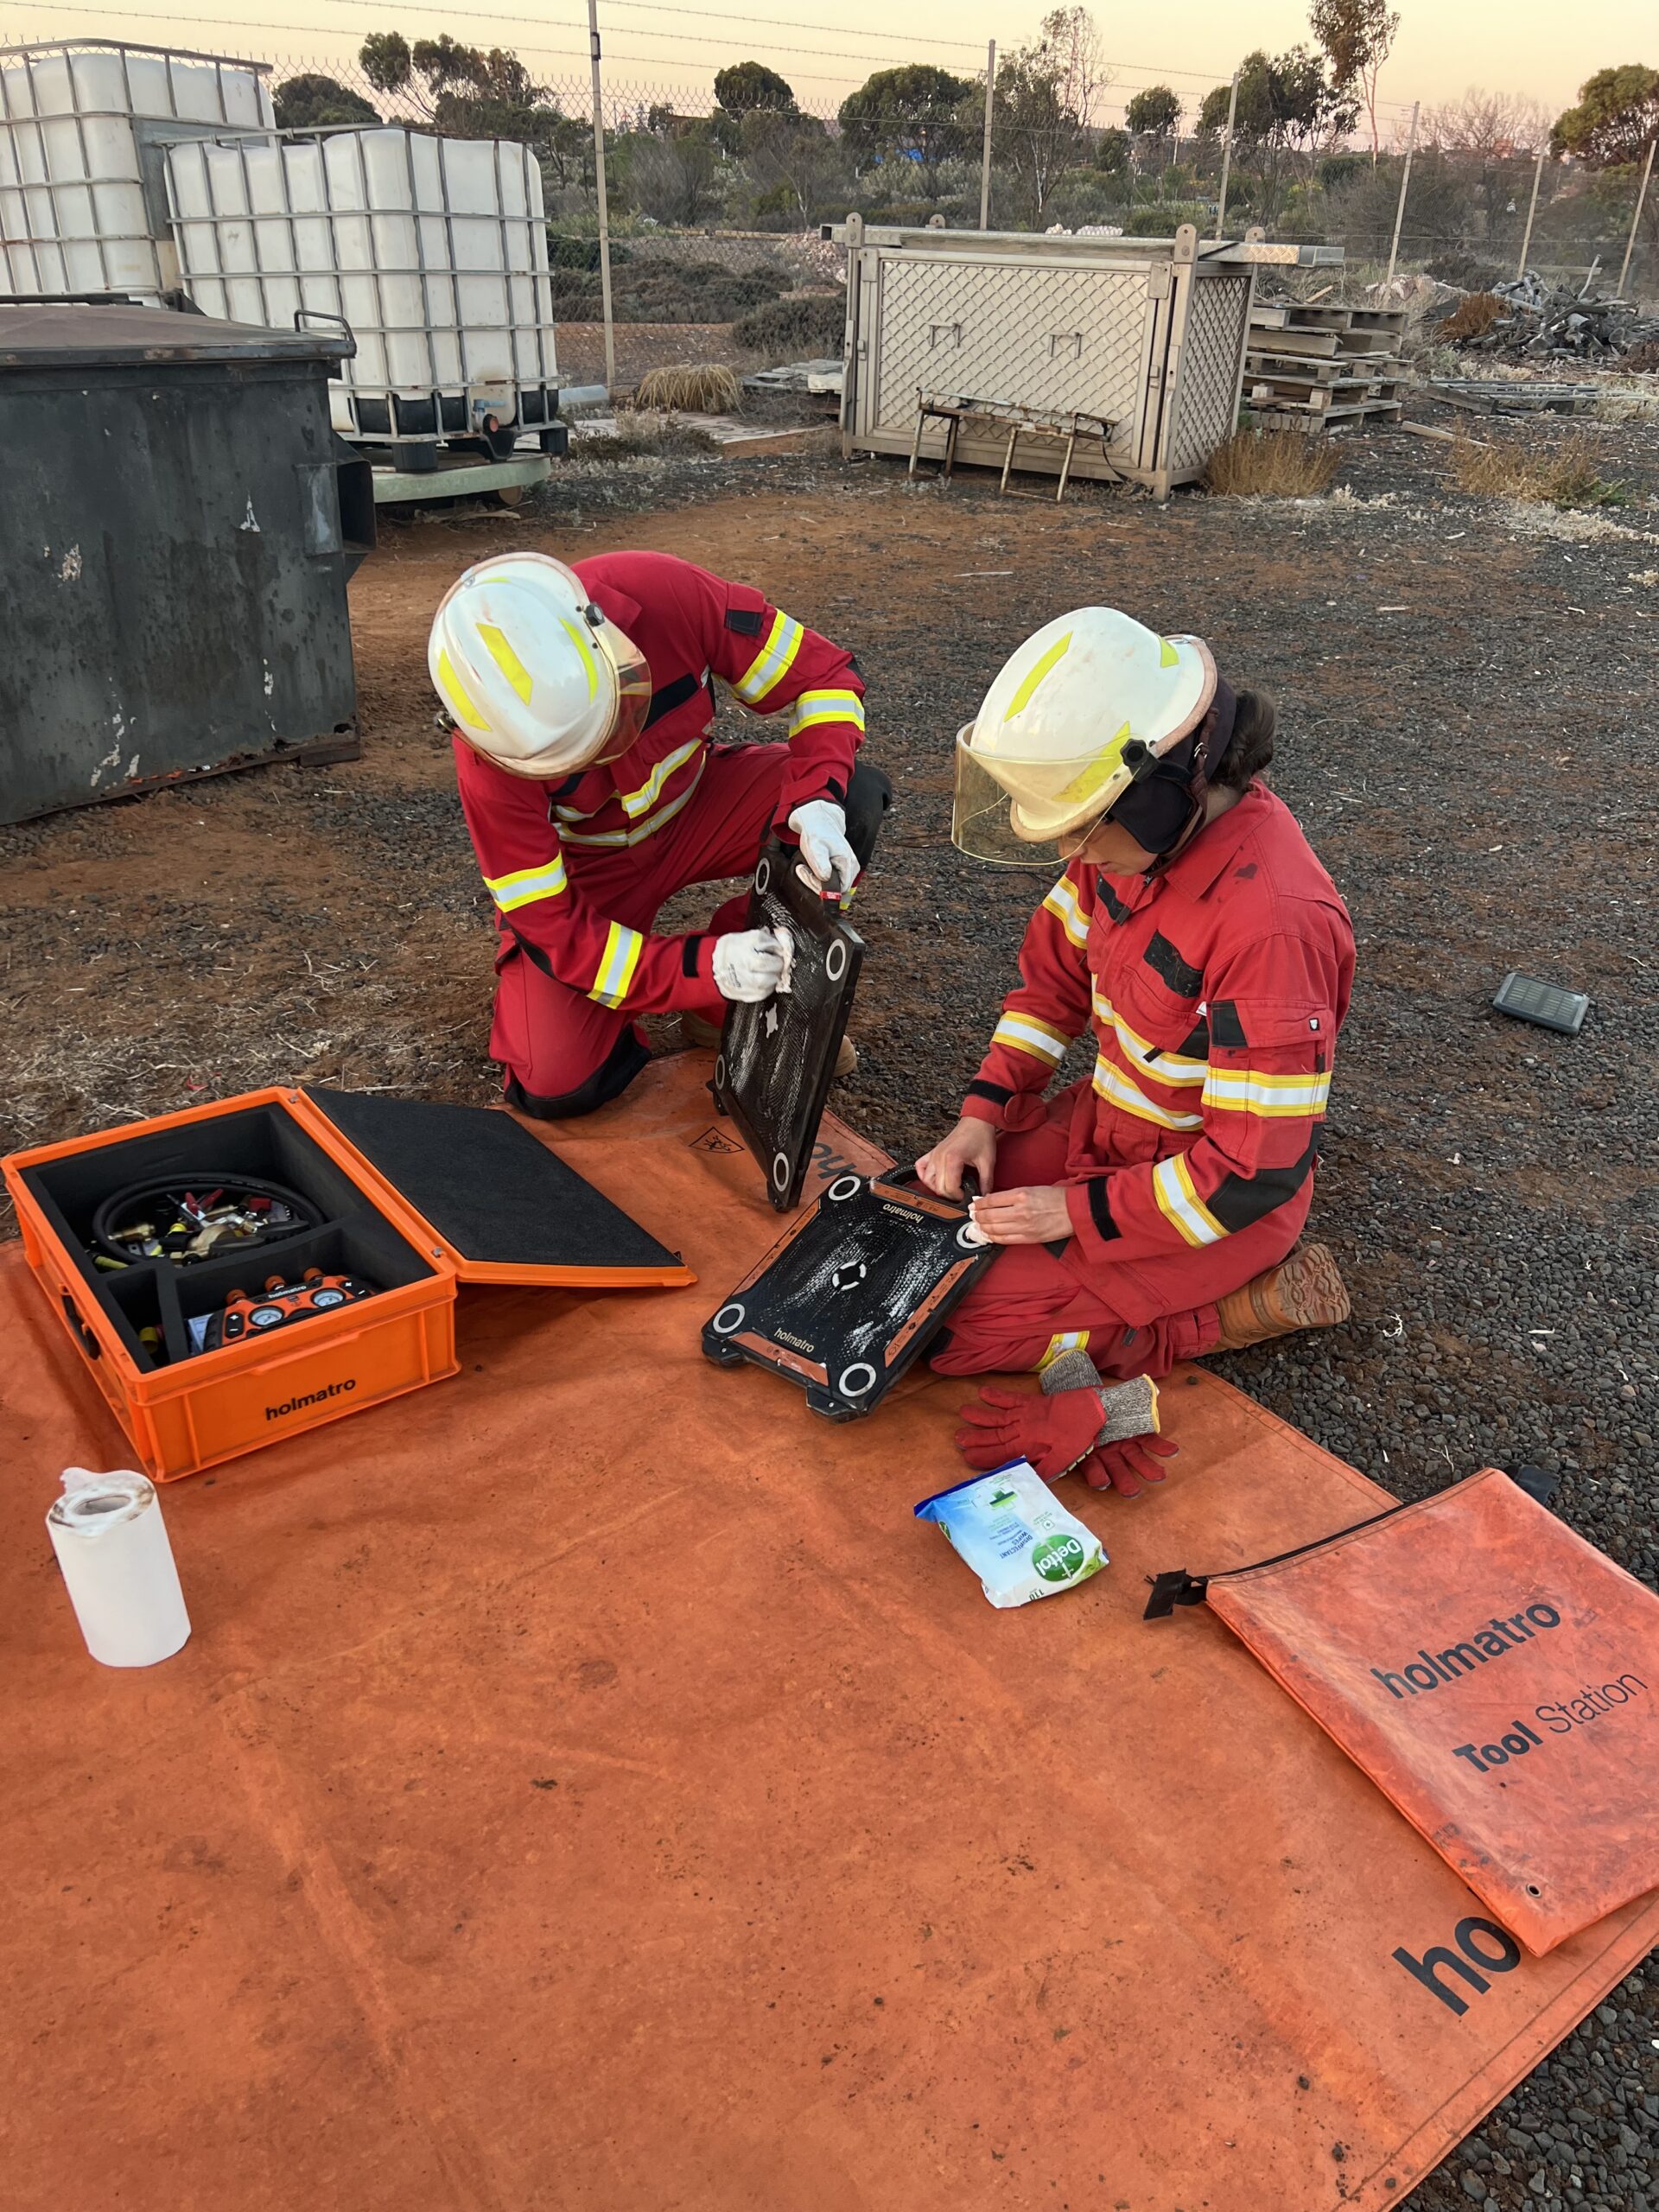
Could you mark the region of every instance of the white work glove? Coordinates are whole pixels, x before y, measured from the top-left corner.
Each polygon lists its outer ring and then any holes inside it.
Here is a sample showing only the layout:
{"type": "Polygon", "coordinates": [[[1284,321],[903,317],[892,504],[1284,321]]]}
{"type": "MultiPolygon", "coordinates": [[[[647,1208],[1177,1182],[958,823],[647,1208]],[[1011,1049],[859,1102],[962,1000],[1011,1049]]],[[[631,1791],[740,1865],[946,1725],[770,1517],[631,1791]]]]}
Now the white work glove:
{"type": "Polygon", "coordinates": [[[797,867],[797,874],[809,887],[827,898],[840,899],[849,895],[860,872],[860,861],[846,837],[844,812],[840,804],[817,798],[797,807],[787,818],[789,827],[798,835],[804,867],[797,867]]]}
{"type": "Polygon", "coordinates": [[[722,935],[716,941],[713,957],[714,980],[724,998],[740,1002],[755,1003],[789,990],[794,943],[782,929],[761,928],[722,935]]]}

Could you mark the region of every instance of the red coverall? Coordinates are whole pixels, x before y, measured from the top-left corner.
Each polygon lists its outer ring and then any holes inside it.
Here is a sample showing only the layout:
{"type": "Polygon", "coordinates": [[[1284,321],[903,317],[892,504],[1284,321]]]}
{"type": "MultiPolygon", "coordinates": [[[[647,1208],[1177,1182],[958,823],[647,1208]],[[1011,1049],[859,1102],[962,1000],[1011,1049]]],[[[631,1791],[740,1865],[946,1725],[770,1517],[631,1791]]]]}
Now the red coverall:
{"type": "Polygon", "coordinates": [[[648,1058],[632,1017],[643,1013],[690,1009],[718,1019],[723,1003],[712,976],[716,935],[746,926],[747,897],[726,903],[705,931],[670,938],[650,933],[659,906],[685,885],[749,873],[770,826],[794,842],[785,817],[808,799],[847,800],[864,726],[862,683],[851,655],[770,605],[760,593],[661,552],[620,552],[574,564],[593,599],[645,656],[654,692],[642,738],[620,759],[552,784],[511,774],[454,738],[461,800],[480,868],[499,911],[498,982],[490,1051],[507,1071],[507,1097],[535,1112],[581,1113],[620,1093],[648,1058]],[[716,675],[757,715],[790,710],[788,744],[709,748],[716,675]]]}
{"type": "Polygon", "coordinates": [[[1115,877],[1074,861],[1035,913],[1020,950],[1020,976],[962,1110],[998,1127],[997,1188],[1065,1183],[1072,1235],[1063,1244],[1007,1247],[952,1315],[931,1363],[951,1375],[1039,1368],[1066,1349],[1085,1345],[1103,1377],[1160,1375],[1216,1343],[1218,1300],[1286,1258],[1301,1232],[1311,1203],[1318,1125],[1325,1115],[1338,1032],[1349,1005],[1354,957],[1351,926],[1339,895],[1284,804],[1258,784],[1154,879],[1115,877]],[[1043,1092],[1071,1041],[1091,1026],[1098,1055],[1093,1075],[1045,1103],[1043,1092]]]}

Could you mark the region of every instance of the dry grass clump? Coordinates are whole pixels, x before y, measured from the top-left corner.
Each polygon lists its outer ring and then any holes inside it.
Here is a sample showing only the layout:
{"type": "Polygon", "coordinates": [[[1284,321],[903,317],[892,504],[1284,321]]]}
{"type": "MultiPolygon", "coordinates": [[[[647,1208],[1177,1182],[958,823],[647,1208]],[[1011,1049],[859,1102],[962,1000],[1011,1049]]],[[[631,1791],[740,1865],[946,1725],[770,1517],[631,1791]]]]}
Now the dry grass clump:
{"type": "Polygon", "coordinates": [[[1627,486],[1602,475],[1604,454],[1593,437],[1580,434],[1568,438],[1553,450],[1522,443],[1481,444],[1461,437],[1451,450],[1452,477],[1460,489],[1475,496],[1550,505],[1564,510],[1624,505],[1630,498],[1627,486]]]}
{"type": "Polygon", "coordinates": [[[1436,335],[1440,342],[1453,343],[1484,336],[1497,321],[1510,312],[1506,302],[1492,292],[1475,292],[1465,297],[1440,325],[1436,335]]]}
{"type": "Polygon", "coordinates": [[[727,413],[735,410],[741,404],[742,387],[734,370],[720,364],[696,363],[654,368],[643,376],[632,398],[635,409],[673,412],[727,413]]]}
{"type": "Polygon", "coordinates": [[[1241,429],[1217,449],[1206,467],[1206,483],[1212,492],[1225,496],[1260,496],[1292,499],[1318,495],[1327,490],[1339,467],[1340,454],[1333,441],[1325,435],[1241,429]]]}

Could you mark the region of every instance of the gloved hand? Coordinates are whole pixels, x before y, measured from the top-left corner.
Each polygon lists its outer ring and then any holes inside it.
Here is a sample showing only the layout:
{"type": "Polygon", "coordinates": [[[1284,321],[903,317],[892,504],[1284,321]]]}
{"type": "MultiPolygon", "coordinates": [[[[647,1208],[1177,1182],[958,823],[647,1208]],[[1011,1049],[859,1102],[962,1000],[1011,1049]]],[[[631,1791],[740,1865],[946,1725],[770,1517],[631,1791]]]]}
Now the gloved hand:
{"type": "Polygon", "coordinates": [[[1112,1489],[1126,1497],[1140,1495],[1144,1483],[1160,1484],[1167,1478],[1160,1463],[1178,1454],[1179,1447],[1167,1439],[1154,1434],[1119,1440],[1099,1446],[1079,1470],[1087,1484],[1096,1489],[1112,1489]]]}
{"type": "Polygon", "coordinates": [[[844,811],[838,804],[818,798],[798,806],[787,817],[788,825],[799,837],[801,856],[805,867],[796,870],[802,880],[827,898],[840,899],[850,893],[860,871],[860,861],[846,837],[844,811]]]}
{"type": "Polygon", "coordinates": [[[789,988],[793,951],[792,940],[781,929],[762,928],[722,935],[716,941],[713,958],[714,981],[724,998],[740,1002],[757,1003],[789,988]]]}
{"type": "Polygon", "coordinates": [[[1022,1457],[1046,1480],[1056,1480],[1090,1452],[1101,1431],[1103,1419],[1101,1395],[1091,1388],[1061,1391],[1050,1395],[1011,1391],[996,1385],[986,1385],[978,1399],[958,1409],[966,1426],[957,1431],[954,1440],[969,1465],[985,1471],[1022,1457]]]}

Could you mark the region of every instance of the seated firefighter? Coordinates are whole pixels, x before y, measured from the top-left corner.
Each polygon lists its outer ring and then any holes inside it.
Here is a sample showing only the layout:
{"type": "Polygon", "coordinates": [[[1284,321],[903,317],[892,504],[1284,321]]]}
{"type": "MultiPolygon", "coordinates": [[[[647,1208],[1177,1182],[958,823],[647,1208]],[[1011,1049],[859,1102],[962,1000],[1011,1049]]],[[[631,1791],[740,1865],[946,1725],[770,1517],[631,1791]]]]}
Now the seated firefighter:
{"type": "Polygon", "coordinates": [[[786,947],[776,931],[745,929],[746,898],[722,905],[704,931],[670,937],[652,927],[664,900],[689,885],[749,874],[769,831],[792,846],[826,898],[844,898],[869,858],[892,788],[880,771],[854,766],[864,729],[863,685],[852,656],[770,604],[760,592],[663,553],[620,551],[568,565],[543,555],[517,551],[474,566],[450,588],[435,619],[428,652],[431,677],[454,724],[454,747],[462,808],[499,927],[491,1053],[504,1067],[507,1103],[540,1118],[580,1116],[620,1095],[650,1058],[635,1016],[677,1010],[695,1039],[709,1042],[724,1000],[760,1002],[785,981],[786,947]],[[756,715],[788,714],[788,742],[709,748],[716,676],[756,715]]]}
{"type": "Polygon", "coordinates": [[[931,1363],[945,1374],[1039,1370],[1043,1395],[987,1389],[958,1440],[972,1461],[989,1467],[1021,1454],[1051,1475],[1082,1462],[1088,1479],[1135,1493],[1173,1446],[1101,1444],[1100,1382],[1166,1373],[1175,1361],[1347,1318],[1348,1298],[1326,1248],[1297,1244],[1310,1208],[1318,1138],[1352,979],[1354,938],[1343,901],[1289,810],[1257,778],[1274,755],[1274,709],[1262,696],[1230,690],[1199,639],[1160,637],[1118,611],[1092,607],[1052,621],[1014,653],[958,741],[954,840],[965,852],[1005,865],[1031,865],[1033,846],[1052,842],[1065,867],[1027,926],[1019,974],[955,1129],[917,1164],[929,1187],[955,1196],[976,1176],[975,1223],[1002,1250],[941,1332],[931,1363]],[[1046,1100],[1045,1091],[1072,1040],[1092,1027],[1093,1073],[1046,1100]]]}

